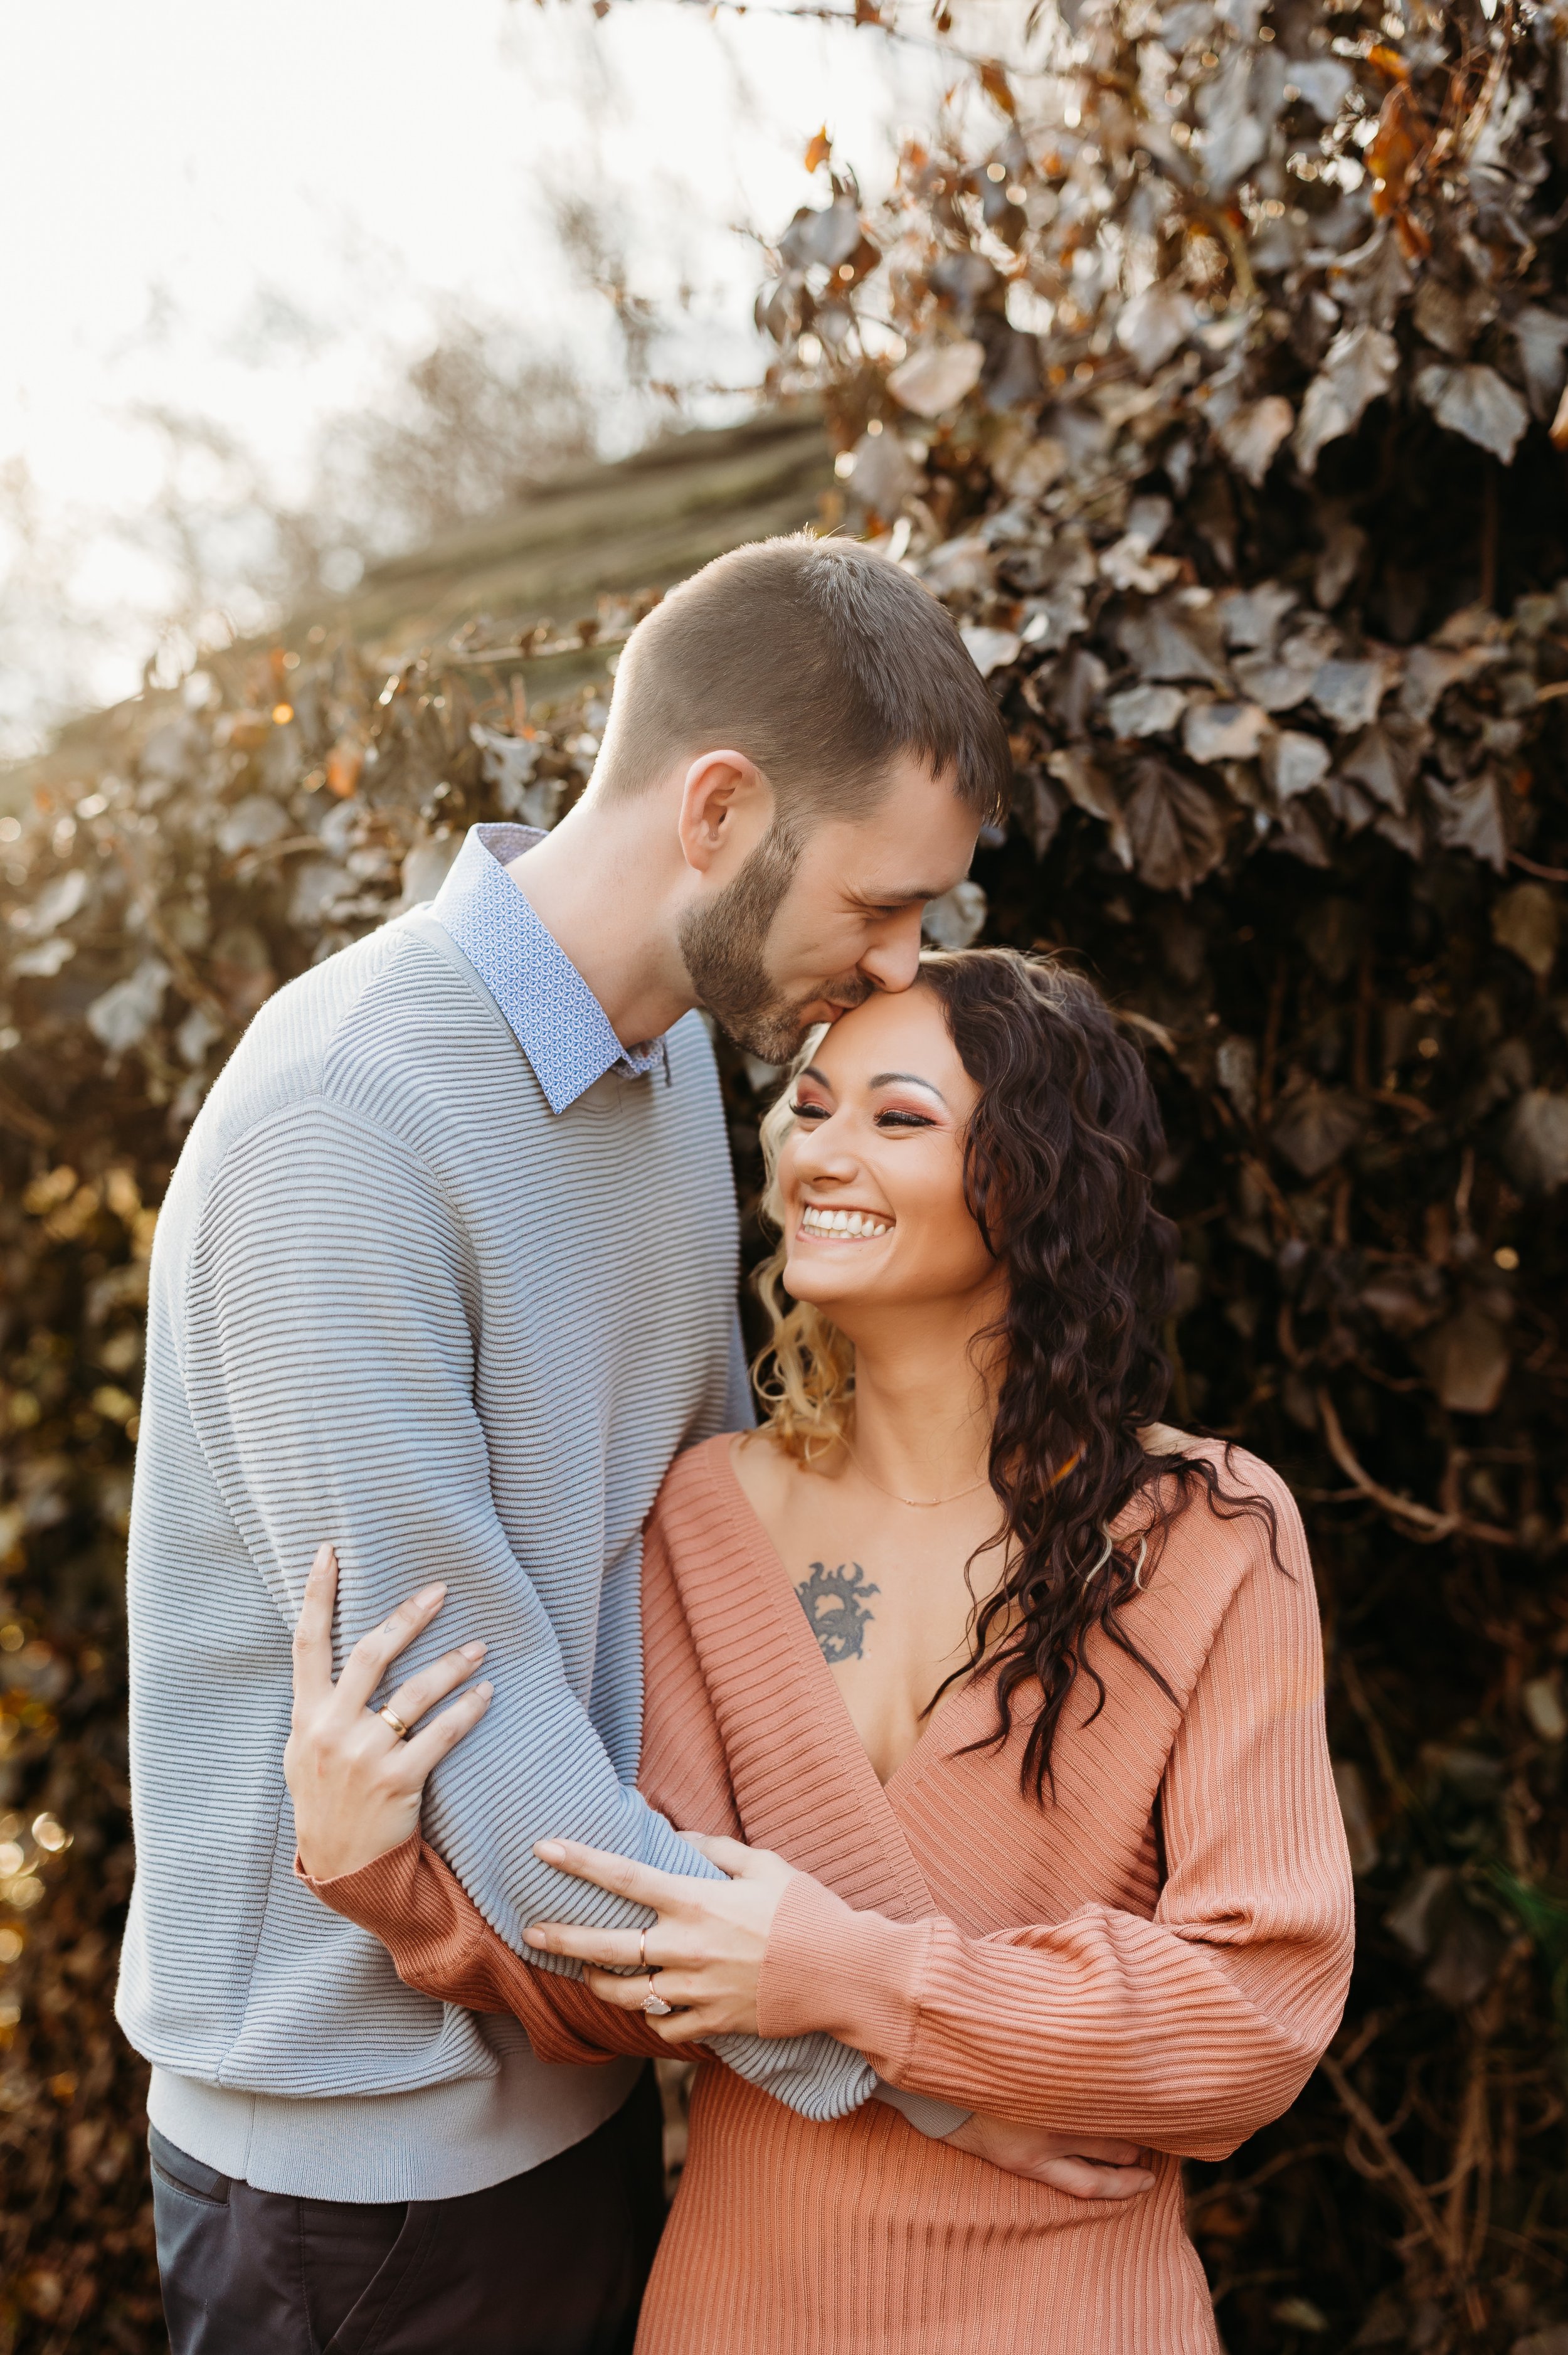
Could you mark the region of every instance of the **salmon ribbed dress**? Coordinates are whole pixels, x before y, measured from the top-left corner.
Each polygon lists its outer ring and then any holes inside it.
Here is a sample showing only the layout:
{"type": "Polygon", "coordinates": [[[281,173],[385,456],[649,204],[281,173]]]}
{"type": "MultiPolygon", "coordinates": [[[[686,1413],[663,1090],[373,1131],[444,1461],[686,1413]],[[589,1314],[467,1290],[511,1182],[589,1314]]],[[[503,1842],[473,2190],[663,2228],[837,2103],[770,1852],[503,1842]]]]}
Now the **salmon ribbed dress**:
{"type": "MultiPolygon", "coordinates": [[[[861,2050],[894,2085],[1052,2127],[1126,2137],[1156,2151],[1154,2188],[1127,2203],[1084,2203],[924,2137],[883,2103],[826,2126],[807,2123],[715,2062],[697,2070],[688,2159],[644,2303],[637,2355],[1210,2355],[1219,2346],[1201,2264],[1184,2229],[1180,2156],[1218,2158],[1290,2105],[1338,2026],[1352,1955],[1352,1885],[1324,1734],[1319,1625],[1306,1544],[1289,1492],[1267,1467],[1238,1452],[1224,1487],[1266,1496],[1277,1514],[1282,1573],[1255,1518],[1225,1518],[1199,1496],[1181,1515],[1123,1622],[1176,1699],[1096,1633],[1088,1651],[1107,1688],[1103,1708],[1080,1678],[1056,1735],[1054,1793],[1040,1806],[1019,1789],[1027,1709],[1005,1746],[961,1754],[996,1719],[985,1675],[950,1692],[887,1787],[880,1786],[775,1550],[737,1482],[722,1436],[679,1458],[654,1507],[645,1553],[646,1719],[640,1788],[672,1821],[778,1850],[801,1870],[782,1901],[763,1966],[758,2014],[765,2036],[826,2029],[861,2050]]],[[[329,1903],[382,1937],[408,1984],[475,2010],[515,2012],[542,2057],[564,2062],[666,2049],[641,2017],[602,2007],[578,1982],[524,1965],[486,1924],[441,1861],[417,1838],[357,1873],[315,1886],[329,1903]]],[[[1138,1528],[1136,1499],[1116,1533],[1138,1528]]]]}

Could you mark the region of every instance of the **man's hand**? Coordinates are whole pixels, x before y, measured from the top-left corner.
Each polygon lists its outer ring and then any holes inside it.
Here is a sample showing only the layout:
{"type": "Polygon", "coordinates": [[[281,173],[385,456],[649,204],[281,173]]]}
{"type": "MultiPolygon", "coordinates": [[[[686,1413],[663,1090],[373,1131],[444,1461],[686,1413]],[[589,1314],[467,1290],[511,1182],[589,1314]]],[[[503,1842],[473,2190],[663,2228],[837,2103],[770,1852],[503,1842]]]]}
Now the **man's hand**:
{"type": "MultiPolygon", "coordinates": [[[[439,1614],[447,1590],[439,1583],[424,1588],[355,1645],[336,1684],[332,1678],[332,1630],[339,1568],[334,1549],[324,1544],[314,1556],[293,1641],[294,1696],[291,1732],[284,1753],[284,1774],[293,1800],[299,1859],[312,1880],[336,1879],[401,1846],[418,1828],[424,1785],[431,1770],[482,1717],[493,1689],[487,1681],[472,1688],[421,1732],[402,1736],[368,1703],[392,1663],[439,1614]]],[[[483,1643],[471,1642],[446,1655],[401,1685],[384,1706],[406,1727],[412,1729],[431,1706],[461,1684],[484,1656],[483,1643]]]]}
{"type": "Polygon", "coordinates": [[[950,2147],[965,2151],[1008,2172],[1029,2178],[1083,2200],[1121,2200],[1150,2190],[1155,2180],[1137,2146],[1115,2139],[1054,2133],[1018,2122],[976,2113],[945,2140],[950,2147]]]}

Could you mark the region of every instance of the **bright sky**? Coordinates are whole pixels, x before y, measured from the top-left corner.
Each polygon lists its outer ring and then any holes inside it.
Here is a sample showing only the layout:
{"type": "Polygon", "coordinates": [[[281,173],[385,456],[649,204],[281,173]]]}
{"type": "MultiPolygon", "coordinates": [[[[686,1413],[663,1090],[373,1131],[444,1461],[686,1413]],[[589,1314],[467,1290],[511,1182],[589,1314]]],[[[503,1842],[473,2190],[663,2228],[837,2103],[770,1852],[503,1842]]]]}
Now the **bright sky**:
{"type": "MultiPolygon", "coordinates": [[[[715,16],[686,0],[620,0],[601,23],[580,0],[56,0],[46,8],[0,8],[0,466],[25,460],[45,547],[67,552],[7,602],[3,581],[16,546],[0,500],[0,750],[21,748],[43,705],[110,698],[133,688],[168,582],[158,554],[133,538],[164,479],[164,444],[145,414],[164,407],[211,418],[269,477],[297,490],[316,422],[378,395],[397,362],[429,346],[443,303],[506,315],[608,380],[615,349],[607,307],[571,287],[550,227],[550,194],[577,187],[599,202],[629,249],[633,286],[668,303],[690,287],[679,372],[747,382],[761,368],[749,315],[758,257],[736,225],[780,229],[799,203],[826,197],[800,164],[805,139],[824,118],[869,188],[884,178],[896,124],[928,113],[935,64],[891,53],[880,36],[773,17],[765,7],[715,16]]],[[[634,429],[611,409],[612,438],[634,429]]]]}

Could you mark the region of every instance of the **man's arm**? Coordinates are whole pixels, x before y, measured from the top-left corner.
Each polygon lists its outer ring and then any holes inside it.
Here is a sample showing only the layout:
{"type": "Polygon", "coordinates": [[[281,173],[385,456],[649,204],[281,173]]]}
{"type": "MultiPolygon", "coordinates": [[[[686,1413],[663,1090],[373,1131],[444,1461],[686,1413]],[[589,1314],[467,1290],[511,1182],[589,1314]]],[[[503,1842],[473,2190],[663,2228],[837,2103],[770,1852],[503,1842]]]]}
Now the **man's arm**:
{"type": "MultiPolygon", "coordinates": [[[[414,1587],[439,1578],[450,1592],[442,1627],[484,1642],[496,1692],[483,1726],[443,1762],[429,1785],[426,1817],[432,1837],[487,1921],[520,1953],[524,1924],[541,1918],[640,1923],[643,1911],[551,1870],[532,1854],[538,1838],[568,1835],[668,1870],[715,1876],[712,1867],[619,1778],[566,1674],[555,1631],[494,1511],[486,1441],[473,1402],[477,1276],[463,1233],[427,1168],[400,1141],[341,1107],[317,1101],[276,1114],[232,1147],[207,1201],[187,1280],[185,1377],[194,1419],[224,1499],[285,1624],[294,1624],[316,1545],[330,1538],[340,1559],[339,1657],[414,1587]]],[[[723,2058],[810,2117],[843,2115],[865,2098],[874,2080],[860,2056],[822,2039],[724,2039],[723,2058]]],[[[414,1670],[444,1647],[430,1633],[402,1666],[414,1670]]]]}

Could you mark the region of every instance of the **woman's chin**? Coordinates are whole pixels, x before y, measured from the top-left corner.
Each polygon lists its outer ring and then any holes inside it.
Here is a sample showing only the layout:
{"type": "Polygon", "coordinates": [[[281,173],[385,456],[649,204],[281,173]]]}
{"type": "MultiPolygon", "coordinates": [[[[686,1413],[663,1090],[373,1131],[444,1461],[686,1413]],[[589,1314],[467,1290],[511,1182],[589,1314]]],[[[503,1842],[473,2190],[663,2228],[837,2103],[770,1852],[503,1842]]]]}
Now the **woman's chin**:
{"type": "Polygon", "coordinates": [[[782,1284],[792,1299],[822,1308],[873,1295],[877,1288],[877,1271],[855,1264],[851,1255],[852,1247],[819,1247],[792,1251],[781,1272],[782,1284]]]}

